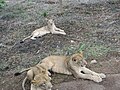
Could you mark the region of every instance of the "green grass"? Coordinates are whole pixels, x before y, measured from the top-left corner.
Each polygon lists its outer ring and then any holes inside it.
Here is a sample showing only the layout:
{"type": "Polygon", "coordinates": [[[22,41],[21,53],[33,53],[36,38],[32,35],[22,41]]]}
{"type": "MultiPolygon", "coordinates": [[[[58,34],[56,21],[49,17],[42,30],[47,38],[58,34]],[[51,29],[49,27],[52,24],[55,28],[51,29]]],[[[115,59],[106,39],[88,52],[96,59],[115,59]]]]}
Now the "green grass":
{"type": "Polygon", "coordinates": [[[0,8],[3,8],[5,5],[5,1],[4,0],[0,0],[0,8]]]}
{"type": "Polygon", "coordinates": [[[101,45],[93,43],[81,43],[77,46],[68,46],[64,47],[63,53],[64,52],[68,54],[66,55],[70,55],[74,53],[81,52],[81,50],[84,54],[84,56],[85,58],[92,57],[96,58],[100,56],[106,55],[110,50],[110,48],[103,45],[101,45]]]}
{"type": "Polygon", "coordinates": [[[86,50],[87,57],[88,56],[98,57],[103,55],[107,53],[110,49],[111,48],[108,48],[102,45],[91,45],[93,46],[88,46],[86,50]]]}

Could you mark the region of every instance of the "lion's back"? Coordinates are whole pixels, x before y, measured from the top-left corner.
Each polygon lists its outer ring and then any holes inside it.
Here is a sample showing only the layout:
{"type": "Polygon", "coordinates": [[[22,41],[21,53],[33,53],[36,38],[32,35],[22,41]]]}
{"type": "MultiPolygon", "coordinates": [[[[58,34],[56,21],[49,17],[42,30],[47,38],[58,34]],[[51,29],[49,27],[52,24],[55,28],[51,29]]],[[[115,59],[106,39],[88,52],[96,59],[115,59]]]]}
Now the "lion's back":
{"type": "Polygon", "coordinates": [[[48,56],[50,57],[46,57],[45,60],[44,58],[42,62],[49,64],[50,67],[51,65],[51,69],[53,72],[65,74],[71,74],[68,70],[65,64],[66,56],[48,56]]]}

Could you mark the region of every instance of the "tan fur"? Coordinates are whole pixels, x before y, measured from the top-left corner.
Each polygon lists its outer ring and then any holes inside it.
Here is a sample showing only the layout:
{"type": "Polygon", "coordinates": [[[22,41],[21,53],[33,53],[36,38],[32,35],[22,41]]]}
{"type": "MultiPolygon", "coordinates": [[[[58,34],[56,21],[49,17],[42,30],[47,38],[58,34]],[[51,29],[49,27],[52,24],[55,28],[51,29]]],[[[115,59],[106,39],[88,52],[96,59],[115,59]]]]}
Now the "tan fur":
{"type": "Polygon", "coordinates": [[[42,60],[41,61],[39,64],[48,70],[52,70],[53,72],[66,74],[71,75],[73,74],[67,69],[71,68],[71,69],[75,67],[81,68],[79,67],[84,66],[85,66],[86,62],[87,63],[83,58],[83,57],[82,53],[76,53],[78,54],[74,54],[71,56],[52,56],[54,55],[50,56],[49,56],[45,58],[42,60]]]}
{"type": "Polygon", "coordinates": [[[51,79],[48,75],[49,74],[42,74],[42,73],[38,75],[35,76],[37,77],[33,78],[35,79],[31,81],[31,90],[51,90],[52,86],[51,81],[50,83],[51,79]]]}
{"type": "Polygon", "coordinates": [[[24,86],[27,79],[31,81],[31,90],[37,90],[36,88],[40,88],[38,90],[40,89],[41,90],[48,90],[49,87],[49,90],[52,88],[52,85],[50,81],[51,81],[51,78],[49,76],[50,73],[43,67],[42,66],[38,64],[39,65],[37,65],[33,67],[28,68],[21,71],[18,73],[21,73],[25,71],[27,71],[27,75],[23,81],[22,86],[23,90],[25,90],[25,87],[24,86]]]}
{"type": "Polygon", "coordinates": [[[78,54],[74,54],[70,56],[51,56],[47,57],[41,61],[40,65],[47,69],[48,70],[52,70],[54,72],[65,74],[69,75],[73,74],[76,78],[80,78],[92,80],[96,82],[100,82],[103,80],[101,79],[106,77],[105,74],[99,74],[90,70],[89,69],[85,67],[87,63],[83,58],[83,54],[81,53],[76,53],[78,54]],[[82,73],[83,72],[85,73],[82,73]]]}
{"type": "Polygon", "coordinates": [[[41,37],[46,34],[50,33],[55,34],[61,34],[66,35],[66,32],[65,34],[64,30],[61,29],[56,27],[54,23],[53,19],[46,19],[47,21],[47,26],[45,26],[35,30],[36,31],[33,31],[31,35],[27,37],[22,40],[24,43],[25,40],[31,38],[29,39],[36,40],[37,37],[41,37]]]}
{"type": "MultiPolygon", "coordinates": [[[[77,53],[70,56],[49,56],[40,61],[40,63],[39,63],[35,66],[28,69],[23,70],[22,72],[26,71],[24,70],[30,70],[27,73],[27,78],[32,81],[31,88],[34,90],[35,90],[36,84],[35,86],[35,81],[37,84],[41,84],[42,83],[38,81],[42,81],[40,77],[39,79],[39,74],[41,73],[45,73],[43,74],[47,75],[50,73],[46,70],[52,70],[53,72],[60,73],[64,74],[71,75],[73,74],[76,78],[80,78],[92,80],[96,82],[101,82],[103,77],[104,79],[106,76],[105,74],[101,73],[97,73],[85,67],[87,63],[84,59],[83,56],[82,51],[81,53],[77,53]]],[[[42,78],[43,80],[44,82],[44,78],[42,78]]],[[[38,86],[37,88],[39,88],[38,86]]]]}

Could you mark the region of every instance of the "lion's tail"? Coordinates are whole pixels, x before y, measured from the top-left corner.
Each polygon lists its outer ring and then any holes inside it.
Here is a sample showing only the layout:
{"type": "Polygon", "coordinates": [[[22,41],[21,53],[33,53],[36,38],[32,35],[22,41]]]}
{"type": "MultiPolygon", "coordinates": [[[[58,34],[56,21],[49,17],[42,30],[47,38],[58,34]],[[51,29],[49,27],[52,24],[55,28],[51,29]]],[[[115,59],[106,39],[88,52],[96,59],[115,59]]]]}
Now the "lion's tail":
{"type": "Polygon", "coordinates": [[[31,35],[23,39],[20,43],[22,43],[27,39],[31,38],[33,36],[31,35]]]}
{"type": "Polygon", "coordinates": [[[30,68],[26,68],[28,69],[24,69],[19,72],[17,72],[13,75],[16,76],[20,75],[24,72],[30,70],[30,68]]]}
{"type": "Polygon", "coordinates": [[[22,86],[23,90],[25,90],[25,83],[27,79],[27,77],[25,77],[22,83],[22,86]]]}

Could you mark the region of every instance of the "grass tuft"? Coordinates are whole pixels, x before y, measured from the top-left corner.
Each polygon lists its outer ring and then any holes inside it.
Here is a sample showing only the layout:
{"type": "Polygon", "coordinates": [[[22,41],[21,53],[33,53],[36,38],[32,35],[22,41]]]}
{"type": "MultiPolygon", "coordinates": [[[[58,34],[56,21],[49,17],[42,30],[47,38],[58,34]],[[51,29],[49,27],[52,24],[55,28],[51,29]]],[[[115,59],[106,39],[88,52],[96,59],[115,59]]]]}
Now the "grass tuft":
{"type": "Polygon", "coordinates": [[[0,0],[0,8],[3,8],[5,5],[5,1],[4,0],[0,0]]]}

